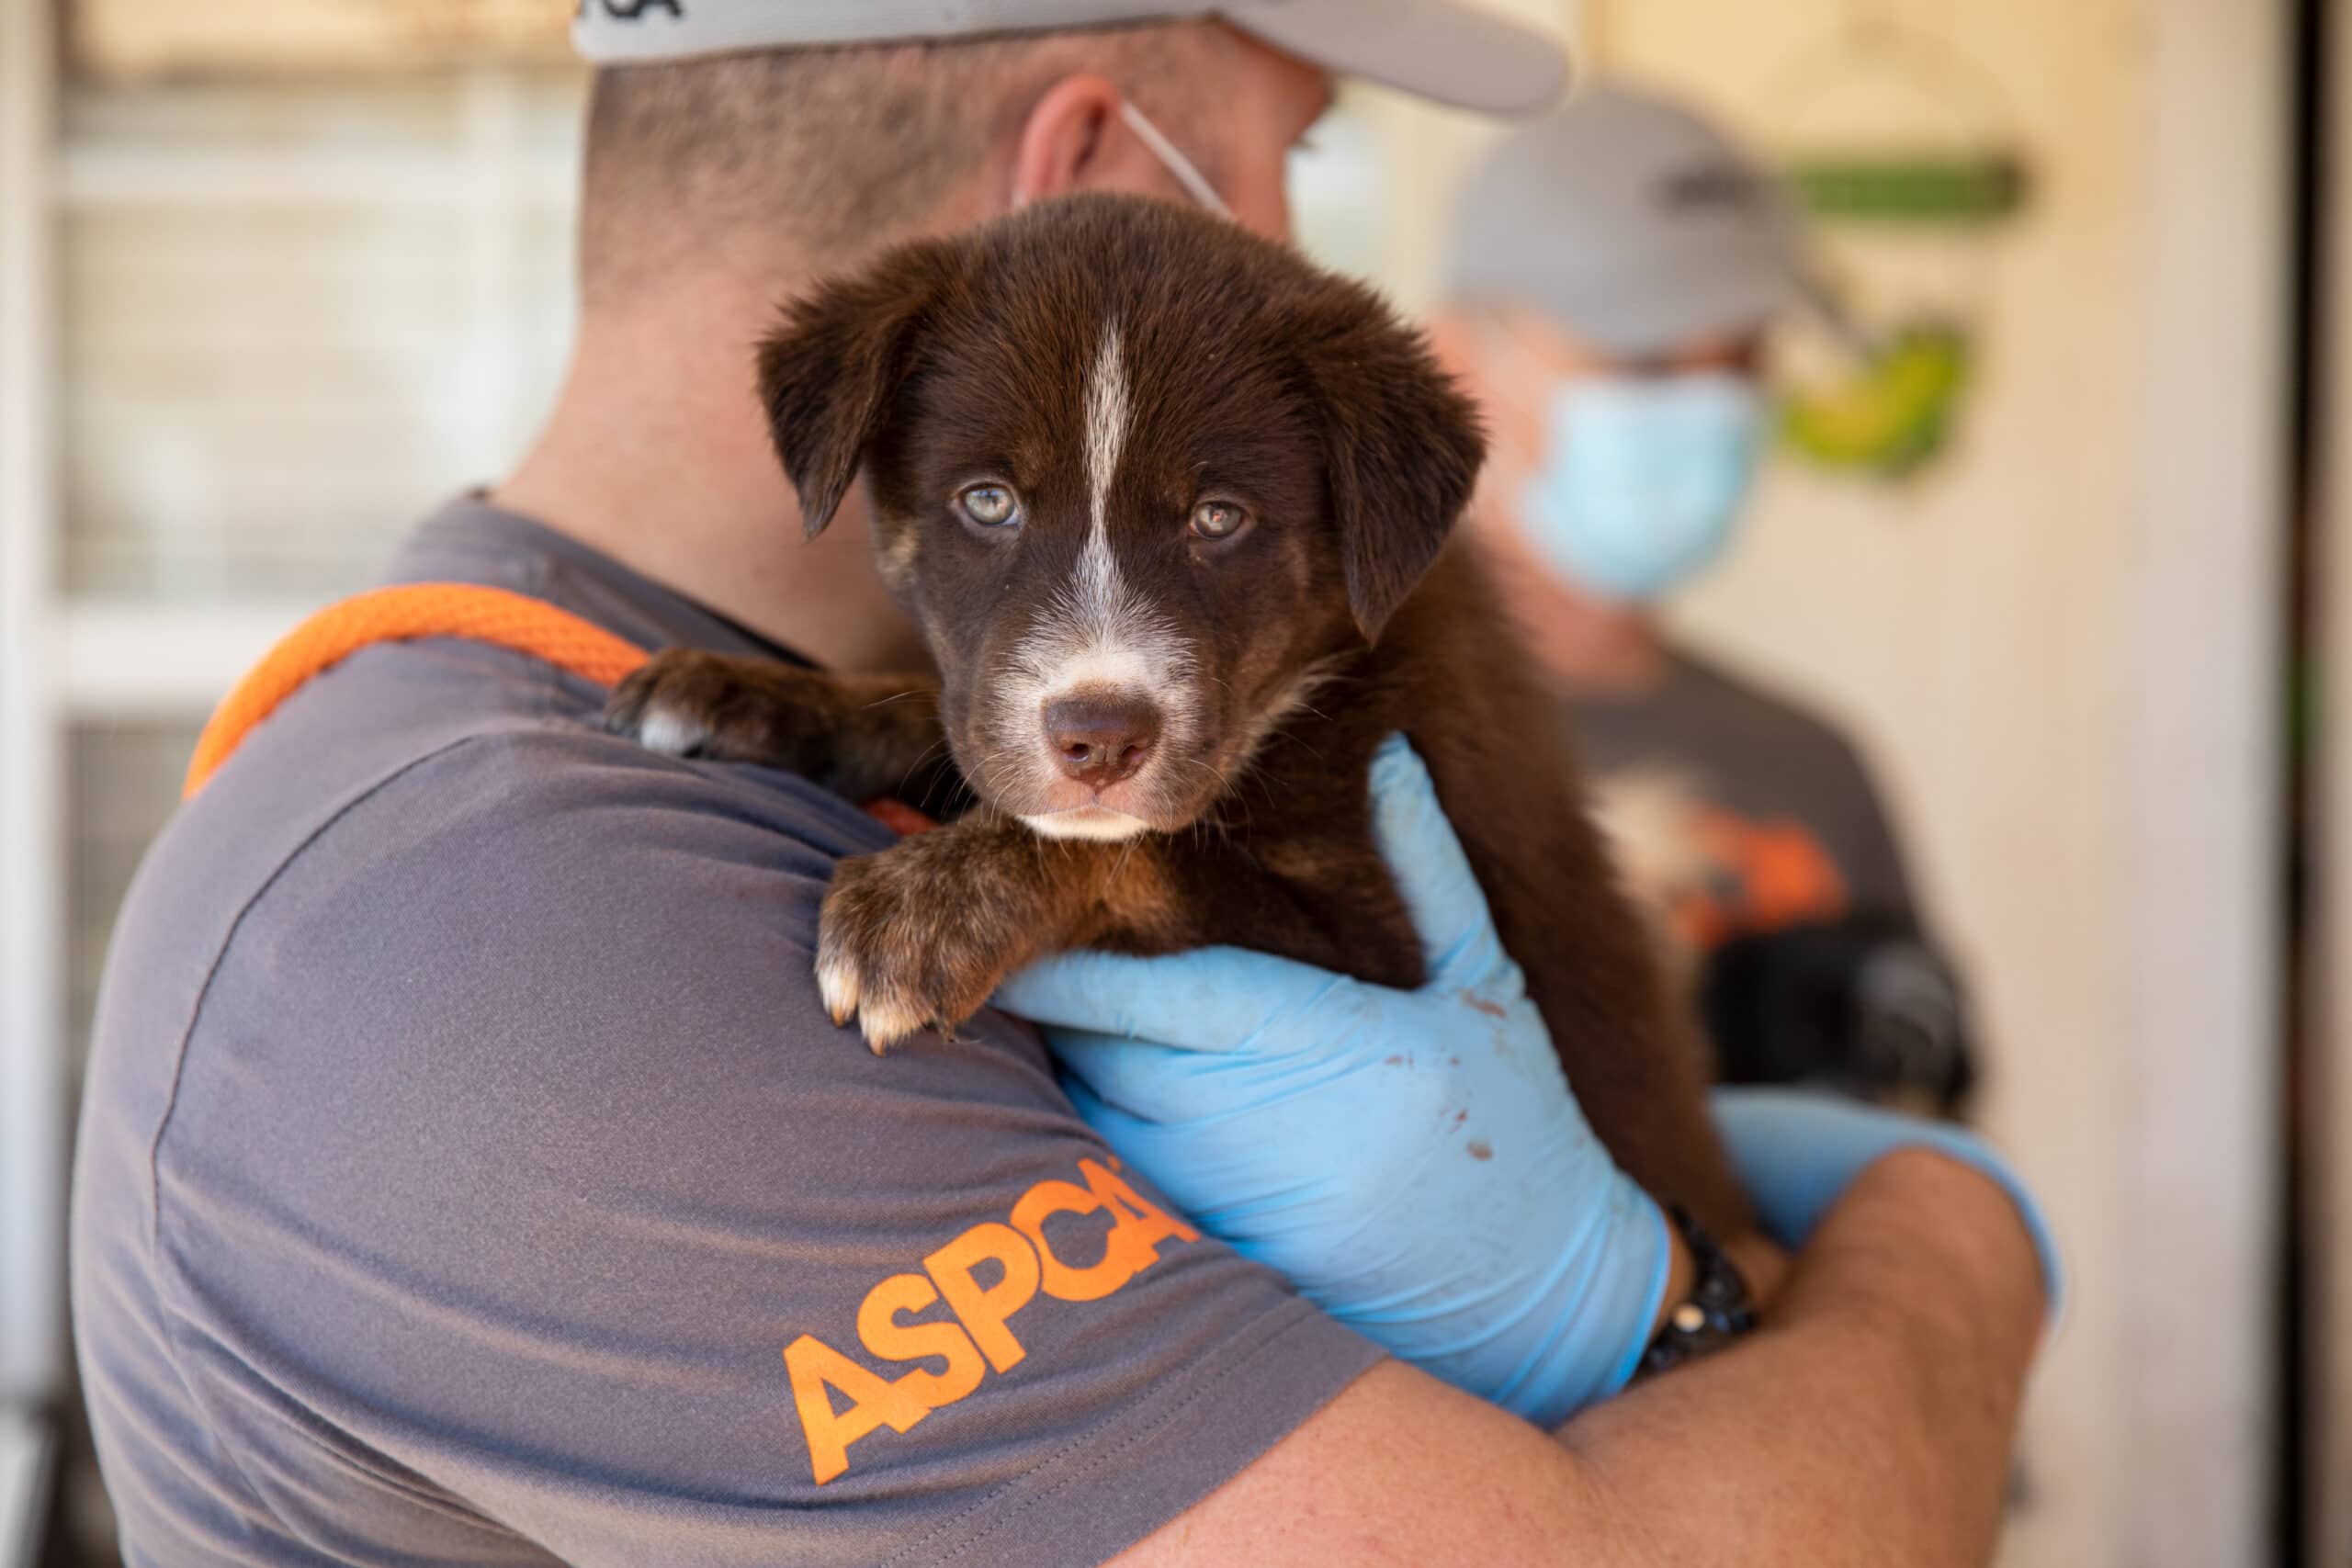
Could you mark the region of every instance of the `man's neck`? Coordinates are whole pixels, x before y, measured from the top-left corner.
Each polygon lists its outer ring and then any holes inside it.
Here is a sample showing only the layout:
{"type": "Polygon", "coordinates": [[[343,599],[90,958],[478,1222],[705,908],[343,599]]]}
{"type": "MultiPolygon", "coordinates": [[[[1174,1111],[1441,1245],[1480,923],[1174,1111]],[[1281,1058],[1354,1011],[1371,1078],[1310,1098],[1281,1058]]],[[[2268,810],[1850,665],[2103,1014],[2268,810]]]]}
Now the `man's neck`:
{"type": "Polygon", "coordinates": [[[752,343],[783,290],[717,277],[707,290],[665,289],[660,313],[591,312],[582,320],[579,348],[553,415],[532,452],[492,494],[492,502],[581,540],[828,667],[851,671],[906,668],[924,661],[917,634],[872,570],[864,500],[854,496],[819,539],[804,542],[801,515],[761,420],[752,362],[752,343]]]}

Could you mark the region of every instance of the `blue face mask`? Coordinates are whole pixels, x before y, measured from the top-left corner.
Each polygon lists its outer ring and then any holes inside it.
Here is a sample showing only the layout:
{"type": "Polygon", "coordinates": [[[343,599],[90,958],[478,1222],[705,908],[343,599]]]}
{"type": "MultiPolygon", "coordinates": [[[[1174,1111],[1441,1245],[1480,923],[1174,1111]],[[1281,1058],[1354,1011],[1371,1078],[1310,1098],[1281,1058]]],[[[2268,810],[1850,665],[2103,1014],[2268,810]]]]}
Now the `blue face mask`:
{"type": "Polygon", "coordinates": [[[1522,526],[1539,555],[1557,572],[1599,595],[1624,602],[1650,602],[1690,580],[1719,558],[1727,544],[1760,460],[1764,421],[1763,400],[1754,382],[1734,374],[1711,372],[1645,378],[1580,379],[1565,383],[1554,393],[1544,456],[1519,501],[1522,526]]]}

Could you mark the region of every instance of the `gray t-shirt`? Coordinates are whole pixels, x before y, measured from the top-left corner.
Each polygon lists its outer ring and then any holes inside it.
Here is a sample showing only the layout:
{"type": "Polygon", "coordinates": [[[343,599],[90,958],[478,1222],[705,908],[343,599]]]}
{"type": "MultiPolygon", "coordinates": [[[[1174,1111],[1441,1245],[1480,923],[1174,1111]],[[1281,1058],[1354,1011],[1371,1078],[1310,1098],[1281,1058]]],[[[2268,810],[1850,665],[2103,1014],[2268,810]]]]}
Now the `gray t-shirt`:
{"type": "MultiPolygon", "coordinates": [[[[1379,1358],[1269,1273],[1191,1229],[1075,1117],[1032,1030],[996,1014],[880,1061],[824,1017],[809,971],[819,902],[836,860],[890,841],[876,820],[798,778],[757,768],[671,761],[597,732],[601,692],[530,659],[461,641],[367,649],[309,685],[259,729],[157,840],[124,908],[105,981],[78,1151],[73,1224],[74,1330],[104,1468],[133,1568],[265,1564],[1085,1564],[1115,1554],[1238,1472],[1379,1358]]],[[[761,651],[741,629],[532,522],[467,501],[428,522],[397,563],[394,580],[492,583],[554,602],[641,644],[761,651]]]]}
{"type": "Polygon", "coordinates": [[[1684,939],[1702,953],[1730,939],[1861,912],[1917,919],[1908,879],[1880,796],[1854,748],[1830,725],[1686,650],[1669,654],[1665,679],[1655,691],[1626,698],[1583,697],[1566,703],[1566,717],[1580,756],[1607,797],[1630,779],[1646,781],[1669,797],[1670,811],[1644,810],[1644,830],[1656,832],[1664,816],[1679,840],[1676,853],[1646,856],[1662,867],[1650,892],[1669,911],[1684,939]]]}

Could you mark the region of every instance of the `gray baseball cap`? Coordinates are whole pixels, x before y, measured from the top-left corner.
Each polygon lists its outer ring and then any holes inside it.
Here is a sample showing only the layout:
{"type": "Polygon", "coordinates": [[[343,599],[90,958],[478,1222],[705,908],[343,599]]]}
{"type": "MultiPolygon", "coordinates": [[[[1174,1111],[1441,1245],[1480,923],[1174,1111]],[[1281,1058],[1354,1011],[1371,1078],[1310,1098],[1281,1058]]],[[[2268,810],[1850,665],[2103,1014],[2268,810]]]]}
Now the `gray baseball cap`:
{"type": "Polygon", "coordinates": [[[1441,103],[1494,113],[1533,113],[1556,102],[1567,84],[1567,59],[1560,38],[1459,0],[582,0],[574,28],[575,47],[593,63],[626,63],[787,47],[1071,28],[1112,23],[1210,16],[1335,73],[1381,83],[1441,103]]]}
{"type": "Polygon", "coordinates": [[[1755,330],[1795,306],[1811,306],[1845,331],[1845,319],[1808,265],[1800,214],[1787,187],[1704,118],[1667,99],[1617,86],[1594,85],[1580,91],[1563,110],[1502,141],[1466,181],[1456,212],[1447,284],[1456,300],[1515,301],[1543,309],[1588,344],[1613,354],[1644,357],[1713,335],[1755,330]]]}

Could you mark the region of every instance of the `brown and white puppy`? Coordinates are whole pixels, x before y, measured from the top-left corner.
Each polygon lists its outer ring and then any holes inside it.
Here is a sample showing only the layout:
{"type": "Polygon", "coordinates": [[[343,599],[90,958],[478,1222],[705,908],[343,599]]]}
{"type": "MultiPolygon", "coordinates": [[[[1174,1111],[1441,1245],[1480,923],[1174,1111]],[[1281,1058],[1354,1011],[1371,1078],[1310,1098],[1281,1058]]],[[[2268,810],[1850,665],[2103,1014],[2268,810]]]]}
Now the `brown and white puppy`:
{"type": "Polygon", "coordinates": [[[955,819],[840,869],[823,909],[817,972],[836,1020],[856,1017],[876,1050],[979,1010],[1005,974],[1042,953],[1086,945],[1150,954],[1216,943],[1252,946],[1398,987],[1422,981],[1418,938],[1371,836],[1366,768],[1382,737],[1402,731],[1421,754],[1594,1127],[1634,1179],[1729,1232],[1747,1214],[1703,1111],[1702,1059],[1588,818],[1556,724],[1468,546],[1448,542],[1484,455],[1473,410],[1376,296],[1224,220],[1136,197],[1082,197],[1037,207],[961,237],[912,243],[794,305],[760,359],[775,441],[812,535],[825,528],[861,468],[869,479],[878,569],[923,630],[936,677],[839,677],[691,652],[663,654],[616,694],[610,723],[668,751],[794,767],[855,800],[898,794],[955,819]]]}

